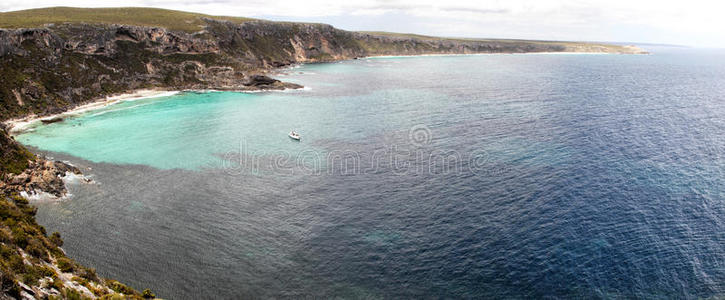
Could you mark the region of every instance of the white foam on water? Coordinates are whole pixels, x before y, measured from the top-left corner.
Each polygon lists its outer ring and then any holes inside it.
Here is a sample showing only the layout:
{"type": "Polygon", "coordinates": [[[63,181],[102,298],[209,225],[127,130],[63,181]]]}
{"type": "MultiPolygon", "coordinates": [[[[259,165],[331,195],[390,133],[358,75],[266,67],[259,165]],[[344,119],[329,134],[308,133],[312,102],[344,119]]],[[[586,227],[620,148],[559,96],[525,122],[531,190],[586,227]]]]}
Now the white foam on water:
{"type": "MultiPolygon", "coordinates": [[[[62,198],[56,197],[56,196],[43,191],[33,191],[30,193],[21,190],[20,195],[26,199],[31,202],[37,203],[38,202],[52,202],[56,201],[61,200],[66,197],[61,197],[62,198]]],[[[67,197],[68,195],[65,196],[67,197]]]]}
{"type": "Polygon", "coordinates": [[[71,172],[66,172],[65,176],[61,177],[63,180],[65,184],[82,184],[80,183],[89,184],[95,184],[95,182],[91,177],[91,175],[76,174],[71,172]]]}

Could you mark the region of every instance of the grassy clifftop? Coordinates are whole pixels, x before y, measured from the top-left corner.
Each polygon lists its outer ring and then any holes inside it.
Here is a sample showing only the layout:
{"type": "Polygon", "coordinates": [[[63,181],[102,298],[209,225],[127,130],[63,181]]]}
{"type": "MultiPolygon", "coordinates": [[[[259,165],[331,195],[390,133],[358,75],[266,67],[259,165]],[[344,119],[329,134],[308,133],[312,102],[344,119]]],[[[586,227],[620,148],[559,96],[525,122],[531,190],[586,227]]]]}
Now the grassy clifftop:
{"type": "Polygon", "coordinates": [[[213,16],[196,13],[154,8],[129,7],[117,8],[86,8],[64,7],[52,7],[48,8],[33,9],[0,13],[0,28],[16,29],[21,28],[32,28],[41,27],[47,24],[61,24],[65,23],[76,24],[84,23],[93,24],[123,24],[141,26],[158,27],[187,32],[194,32],[202,30],[207,26],[203,19],[210,18],[240,23],[254,19],[239,17],[213,16]]]}
{"type": "MultiPolygon", "coordinates": [[[[252,18],[225,16],[215,16],[203,14],[165,9],[140,7],[96,8],[56,7],[49,7],[0,13],[0,28],[11,29],[44,27],[51,24],[57,25],[64,24],[118,24],[164,28],[169,30],[190,33],[202,31],[209,27],[207,20],[228,21],[238,25],[250,21],[264,21],[252,18]]],[[[507,39],[455,38],[375,31],[363,31],[359,34],[381,37],[425,41],[443,41],[465,43],[473,42],[520,46],[522,45],[559,46],[571,51],[578,51],[576,50],[623,53],[631,53],[631,49],[622,46],[602,43],[555,41],[507,39]]],[[[263,22],[293,25],[316,25],[311,23],[277,22],[265,21],[263,22]]]]}

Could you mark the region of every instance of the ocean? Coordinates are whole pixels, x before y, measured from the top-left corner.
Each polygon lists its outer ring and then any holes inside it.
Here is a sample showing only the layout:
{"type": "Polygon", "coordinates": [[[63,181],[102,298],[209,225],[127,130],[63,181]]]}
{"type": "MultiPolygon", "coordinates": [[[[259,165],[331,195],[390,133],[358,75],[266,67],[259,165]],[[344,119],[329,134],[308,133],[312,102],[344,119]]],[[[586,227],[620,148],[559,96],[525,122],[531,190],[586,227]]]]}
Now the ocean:
{"type": "Polygon", "coordinates": [[[149,288],[166,299],[315,298],[701,298],[725,296],[725,51],[654,47],[651,55],[525,54],[368,58],[334,63],[310,64],[278,71],[276,78],[305,85],[305,90],[250,93],[218,92],[185,92],[172,96],[130,101],[87,112],[60,123],[39,126],[16,137],[19,141],[46,155],[75,164],[96,182],[92,184],[69,182],[70,197],[59,202],[37,202],[39,223],[63,236],[67,253],[84,265],[96,268],[100,275],[117,279],[139,289],[149,288]],[[293,129],[302,135],[299,143],[286,136],[293,129]]]}

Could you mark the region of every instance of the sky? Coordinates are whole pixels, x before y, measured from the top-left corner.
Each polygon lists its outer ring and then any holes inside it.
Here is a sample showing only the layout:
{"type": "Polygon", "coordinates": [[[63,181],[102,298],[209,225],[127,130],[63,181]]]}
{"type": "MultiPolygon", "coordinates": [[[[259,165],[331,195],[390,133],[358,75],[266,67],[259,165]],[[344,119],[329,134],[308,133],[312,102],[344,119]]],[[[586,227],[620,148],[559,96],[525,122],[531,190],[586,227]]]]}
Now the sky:
{"type": "Polygon", "coordinates": [[[725,1],[631,0],[457,0],[453,1],[435,0],[258,0],[239,1],[227,0],[77,0],[63,1],[41,0],[1,0],[0,11],[6,11],[53,6],[102,7],[136,6],[166,8],[217,15],[240,16],[275,20],[317,22],[330,24],[338,28],[349,30],[385,31],[452,37],[502,38],[641,43],[658,43],[705,47],[725,48],[725,1]]]}

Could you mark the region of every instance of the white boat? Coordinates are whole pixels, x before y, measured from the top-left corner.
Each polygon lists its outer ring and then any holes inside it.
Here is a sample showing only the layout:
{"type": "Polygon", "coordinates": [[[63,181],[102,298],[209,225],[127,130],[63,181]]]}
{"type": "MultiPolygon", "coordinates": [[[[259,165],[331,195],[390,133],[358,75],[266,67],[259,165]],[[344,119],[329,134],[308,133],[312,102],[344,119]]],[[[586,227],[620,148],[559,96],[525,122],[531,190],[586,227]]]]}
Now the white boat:
{"type": "Polygon", "coordinates": [[[292,131],[289,133],[289,137],[295,140],[299,141],[301,138],[299,134],[294,131],[292,131]]]}

